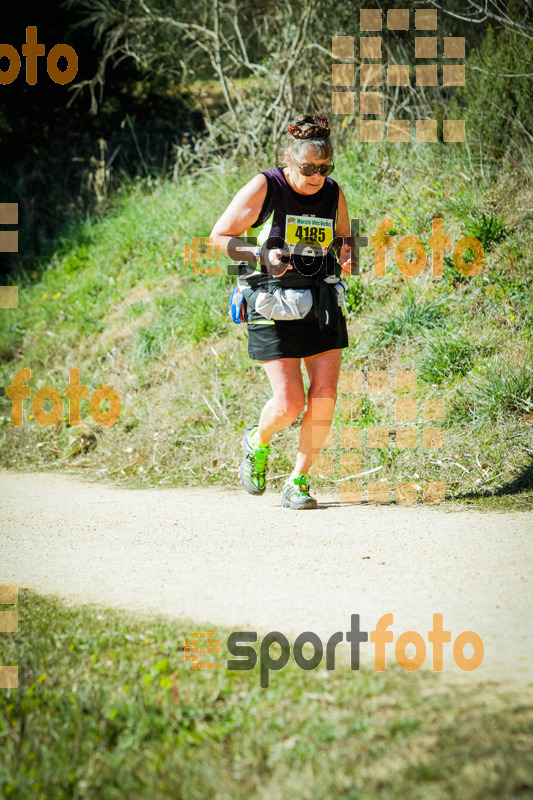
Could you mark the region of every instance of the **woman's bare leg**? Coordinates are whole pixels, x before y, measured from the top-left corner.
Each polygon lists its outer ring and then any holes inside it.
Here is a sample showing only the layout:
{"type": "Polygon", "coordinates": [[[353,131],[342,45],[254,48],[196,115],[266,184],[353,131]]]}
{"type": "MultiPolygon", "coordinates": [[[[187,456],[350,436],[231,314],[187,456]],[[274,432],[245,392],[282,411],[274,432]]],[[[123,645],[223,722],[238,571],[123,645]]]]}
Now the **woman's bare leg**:
{"type": "Polygon", "coordinates": [[[305,396],[301,366],[301,358],[282,358],[263,362],[262,363],[272,388],[273,396],[263,407],[260,417],[258,430],[255,437],[258,443],[268,444],[272,436],[280,430],[287,427],[299,416],[305,405],[305,396]]]}
{"type": "Polygon", "coordinates": [[[309,387],[307,408],[301,425],[299,449],[296,461],[295,472],[307,475],[326,439],[332,423],[337,395],[337,388],[342,356],[342,349],[334,349],[305,358],[304,362],[311,382],[309,387]]]}

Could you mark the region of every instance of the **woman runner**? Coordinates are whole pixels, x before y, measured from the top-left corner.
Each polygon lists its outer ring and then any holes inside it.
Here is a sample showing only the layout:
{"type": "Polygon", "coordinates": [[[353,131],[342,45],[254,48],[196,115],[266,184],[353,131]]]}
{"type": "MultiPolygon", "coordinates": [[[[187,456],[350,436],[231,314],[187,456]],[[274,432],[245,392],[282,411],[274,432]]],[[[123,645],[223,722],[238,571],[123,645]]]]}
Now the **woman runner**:
{"type": "Polygon", "coordinates": [[[327,437],[333,418],[343,348],[348,346],[346,323],[342,307],[337,298],[344,290],[339,282],[340,273],[350,274],[356,266],[349,243],[350,223],[345,196],[336,182],[328,177],[334,169],[328,117],[307,116],[287,128],[289,136],[284,154],[285,166],[260,173],[239,190],[211,231],[212,242],[231,257],[250,262],[255,268],[247,273],[247,287],[243,292],[248,308],[249,357],[261,361],[271,385],[273,395],[262,409],[258,423],[247,430],[242,443],[243,455],[238,477],[249,494],[260,495],[265,491],[270,438],[296,420],[308,402],[301,426],[298,452],[293,471],[283,488],[281,505],[293,509],[317,509],[317,500],[310,495],[308,473],[327,437]],[[306,398],[301,368],[302,358],[311,383],[306,398]],[[246,231],[247,241],[239,238],[246,231]],[[256,246],[248,241],[255,236],[256,246]]]}

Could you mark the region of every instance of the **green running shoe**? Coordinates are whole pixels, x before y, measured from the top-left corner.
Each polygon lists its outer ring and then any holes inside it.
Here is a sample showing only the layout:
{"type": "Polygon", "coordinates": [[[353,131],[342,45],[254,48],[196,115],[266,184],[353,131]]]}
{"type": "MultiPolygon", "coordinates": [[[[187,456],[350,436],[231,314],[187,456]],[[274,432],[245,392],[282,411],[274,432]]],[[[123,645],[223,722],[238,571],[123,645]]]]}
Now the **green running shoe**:
{"type": "Polygon", "coordinates": [[[255,495],[262,495],[266,487],[266,472],[268,456],[270,453],[270,446],[256,446],[251,443],[250,438],[257,429],[257,426],[246,431],[242,444],[243,456],[239,470],[239,479],[244,489],[249,493],[255,495]]]}
{"type": "Polygon", "coordinates": [[[302,475],[296,478],[288,480],[283,487],[282,498],[282,506],[297,510],[304,509],[314,509],[318,507],[317,500],[309,495],[310,489],[306,477],[302,475]]]}

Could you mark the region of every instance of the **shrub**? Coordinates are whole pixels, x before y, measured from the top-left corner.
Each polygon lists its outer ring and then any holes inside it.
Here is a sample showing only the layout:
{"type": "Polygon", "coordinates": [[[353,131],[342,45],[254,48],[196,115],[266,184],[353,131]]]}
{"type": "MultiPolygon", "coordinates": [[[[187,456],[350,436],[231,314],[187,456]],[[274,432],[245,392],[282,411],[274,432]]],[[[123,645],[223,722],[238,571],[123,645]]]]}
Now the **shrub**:
{"type": "MultiPolygon", "coordinates": [[[[531,145],[529,133],[532,125],[533,93],[533,84],[530,77],[531,45],[529,34],[526,38],[513,28],[509,27],[496,31],[489,27],[479,48],[471,50],[468,57],[468,79],[466,85],[458,88],[451,106],[450,115],[464,109],[466,120],[466,128],[478,141],[483,150],[499,158],[510,152],[523,153],[530,151],[531,145]]],[[[514,9],[509,13],[517,14],[514,9]]]]}

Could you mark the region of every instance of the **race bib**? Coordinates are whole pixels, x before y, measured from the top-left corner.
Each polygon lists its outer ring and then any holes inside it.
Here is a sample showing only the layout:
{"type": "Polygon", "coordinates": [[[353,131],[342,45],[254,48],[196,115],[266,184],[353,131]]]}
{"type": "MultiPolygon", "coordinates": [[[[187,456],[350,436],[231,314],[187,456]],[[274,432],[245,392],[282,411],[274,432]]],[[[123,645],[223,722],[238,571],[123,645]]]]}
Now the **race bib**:
{"type": "Polygon", "coordinates": [[[299,254],[306,256],[321,256],[325,254],[333,240],[333,219],[315,217],[310,215],[295,216],[286,215],[285,241],[291,253],[294,253],[297,244],[300,243],[299,254]]]}

